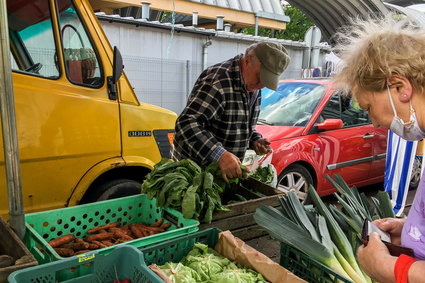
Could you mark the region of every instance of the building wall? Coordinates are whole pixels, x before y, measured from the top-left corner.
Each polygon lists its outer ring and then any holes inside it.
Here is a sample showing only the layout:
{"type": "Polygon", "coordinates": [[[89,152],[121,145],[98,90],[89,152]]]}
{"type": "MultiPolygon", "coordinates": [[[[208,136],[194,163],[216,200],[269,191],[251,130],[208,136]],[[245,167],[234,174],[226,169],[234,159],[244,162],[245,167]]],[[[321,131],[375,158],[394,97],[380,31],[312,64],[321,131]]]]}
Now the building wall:
{"type": "MultiPolygon", "coordinates": [[[[185,106],[187,97],[203,68],[204,50],[207,52],[205,65],[210,66],[230,58],[245,51],[246,47],[259,40],[270,40],[283,43],[287,49],[291,59],[289,66],[281,76],[281,79],[300,78],[301,74],[304,43],[264,38],[231,33],[218,32],[216,36],[209,37],[205,35],[183,32],[169,32],[171,30],[113,22],[101,21],[100,22],[112,46],[117,46],[123,55],[124,65],[124,70],[130,81],[138,98],[142,102],[160,106],[171,110],[179,114],[185,106]],[[211,45],[204,49],[204,44],[211,39],[211,45]]],[[[323,64],[324,51],[320,53],[319,66],[323,64]]]]}

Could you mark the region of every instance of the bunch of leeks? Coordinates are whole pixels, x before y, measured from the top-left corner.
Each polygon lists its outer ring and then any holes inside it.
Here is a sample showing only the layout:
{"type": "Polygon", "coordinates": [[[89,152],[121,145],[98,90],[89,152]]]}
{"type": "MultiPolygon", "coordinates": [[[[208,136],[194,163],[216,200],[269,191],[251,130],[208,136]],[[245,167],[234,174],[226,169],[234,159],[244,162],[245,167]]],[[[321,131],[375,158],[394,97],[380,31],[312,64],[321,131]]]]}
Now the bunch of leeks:
{"type": "Polygon", "coordinates": [[[370,203],[364,193],[360,194],[355,187],[350,188],[339,175],[334,175],[335,181],[328,176],[325,176],[335,187],[339,193],[335,194],[342,209],[338,209],[335,205],[325,205],[313,187],[309,187],[309,194],[314,204],[313,208],[302,205],[294,192],[290,192],[286,197],[279,197],[281,209],[276,209],[269,206],[262,206],[256,210],[254,217],[257,223],[268,231],[272,237],[303,252],[308,256],[329,267],[342,276],[355,282],[373,282],[360,268],[355,257],[357,247],[361,244],[360,240],[362,224],[365,219],[373,220],[378,218],[394,216],[388,194],[384,192],[379,192],[376,198],[372,198],[372,203],[370,203]]]}

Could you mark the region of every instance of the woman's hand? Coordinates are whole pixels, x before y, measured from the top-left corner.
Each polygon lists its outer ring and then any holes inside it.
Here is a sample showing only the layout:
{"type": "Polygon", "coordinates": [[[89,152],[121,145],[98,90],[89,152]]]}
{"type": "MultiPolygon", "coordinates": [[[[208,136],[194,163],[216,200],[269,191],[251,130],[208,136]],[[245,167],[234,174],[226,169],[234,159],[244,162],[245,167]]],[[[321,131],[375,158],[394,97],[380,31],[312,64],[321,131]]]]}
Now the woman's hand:
{"type": "Polygon", "coordinates": [[[369,235],[369,241],[366,247],[360,246],[357,253],[358,260],[363,270],[374,280],[378,282],[383,282],[390,283],[395,282],[394,273],[394,266],[397,259],[396,257],[391,256],[386,246],[382,242],[379,235],[375,231],[369,235]]]}
{"type": "Polygon", "coordinates": [[[373,221],[373,225],[374,224],[379,228],[384,231],[389,233],[391,237],[391,242],[396,245],[401,245],[401,235],[402,229],[406,220],[404,217],[404,219],[394,218],[383,218],[385,219],[380,219],[373,221]]]}

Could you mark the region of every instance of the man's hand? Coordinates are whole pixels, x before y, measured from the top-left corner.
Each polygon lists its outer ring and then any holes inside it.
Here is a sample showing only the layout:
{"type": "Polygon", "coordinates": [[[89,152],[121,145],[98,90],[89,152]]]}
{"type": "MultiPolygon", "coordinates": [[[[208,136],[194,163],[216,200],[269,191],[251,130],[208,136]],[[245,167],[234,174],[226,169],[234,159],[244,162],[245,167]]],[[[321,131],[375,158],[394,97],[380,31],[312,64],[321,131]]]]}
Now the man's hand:
{"type": "Polygon", "coordinates": [[[229,152],[225,152],[221,157],[218,162],[218,165],[221,171],[223,179],[224,179],[226,183],[228,183],[228,179],[231,178],[242,177],[242,171],[240,167],[241,163],[241,162],[238,157],[237,157],[233,154],[229,152]]]}
{"type": "Polygon", "coordinates": [[[267,153],[271,151],[270,143],[268,140],[264,138],[261,138],[253,142],[253,148],[257,155],[262,155],[267,153]]]}
{"type": "Polygon", "coordinates": [[[401,245],[401,235],[402,229],[406,220],[407,219],[389,218],[383,218],[385,219],[380,219],[373,221],[373,225],[374,224],[379,228],[384,231],[389,233],[391,237],[391,241],[392,243],[397,245],[401,245]]]}

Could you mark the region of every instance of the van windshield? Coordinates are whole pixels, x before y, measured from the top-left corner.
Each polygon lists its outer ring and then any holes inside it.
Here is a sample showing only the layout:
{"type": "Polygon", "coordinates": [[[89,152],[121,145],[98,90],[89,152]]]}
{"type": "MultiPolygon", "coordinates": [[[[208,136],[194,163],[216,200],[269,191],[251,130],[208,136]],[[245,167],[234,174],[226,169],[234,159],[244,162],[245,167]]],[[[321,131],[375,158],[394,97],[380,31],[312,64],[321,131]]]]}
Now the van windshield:
{"type": "Polygon", "coordinates": [[[16,1],[12,0],[7,0],[8,15],[9,21],[9,30],[12,58],[12,70],[19,71],[45,77],[54,78],[59,77],[59,68],[55,61],[57,58],[57,53],[49,4],[49,0],[24,1],[20,0],[16,1]]]}

